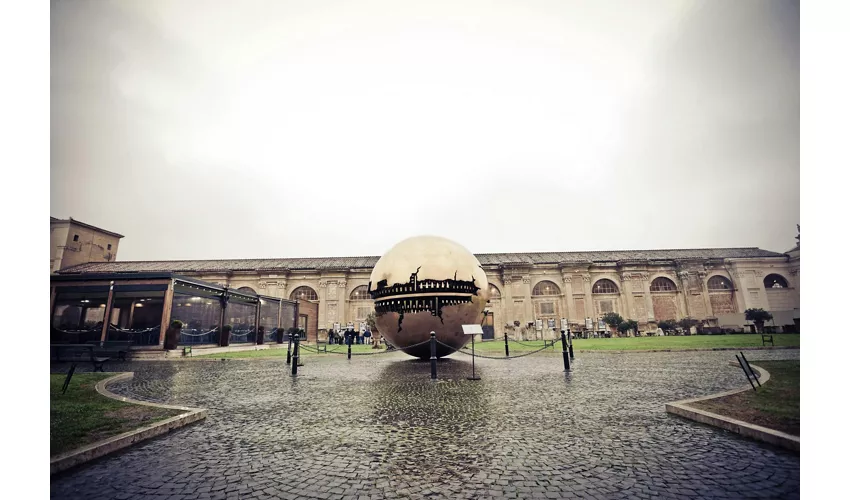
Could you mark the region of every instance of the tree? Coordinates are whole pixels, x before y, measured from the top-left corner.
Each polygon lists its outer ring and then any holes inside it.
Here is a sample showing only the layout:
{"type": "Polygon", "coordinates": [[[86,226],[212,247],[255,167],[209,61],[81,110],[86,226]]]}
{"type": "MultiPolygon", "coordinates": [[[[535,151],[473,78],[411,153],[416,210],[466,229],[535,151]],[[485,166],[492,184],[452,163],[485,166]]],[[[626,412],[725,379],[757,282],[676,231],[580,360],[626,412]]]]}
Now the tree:
{"type": "Polygon", "coordinates": [[[374,333],[378,332],[376,324],[376,316],[374,311],[373,311],[369,313],[365,319],[365,321],[368,326],[370,331],[374,333]]]}
{"type": "Polygon", "coordinates": [[[675,330],[677,326],[676,322],[673,320],[662,320],[658,322],[658,328],[659,328],[665,332],[672,330],[675,330]]]}
{"type": "Polygon", "coordinates": [[[684,318],[678,322],[679,326],[684,330],[686,335],[690,335],[691,328],[699,324],[699,321],[692,318],[684,318]]]}
{"type": "Polygon", "coordinates": [[[763,333],[764,322],[771,320],[773,317],[771,313],[760,308],[750,308],[745,311],[745,318],[750,321],[752,321],[755,326],[758,333],[763,333]]]}
{"type": "Polygon", "coordinates": [[[618,314],[613,312],[609,312],[604,314],[601,319],[614,330],[618,330],[620,325],[625,320],[618,314]]]}
{"type": "Polygon", "coordinates": [[[630,319],[622,321],[617,327],[617,330],[622,334],[626,334],[629,330],[638,331],[638,322],[630,319]]]}

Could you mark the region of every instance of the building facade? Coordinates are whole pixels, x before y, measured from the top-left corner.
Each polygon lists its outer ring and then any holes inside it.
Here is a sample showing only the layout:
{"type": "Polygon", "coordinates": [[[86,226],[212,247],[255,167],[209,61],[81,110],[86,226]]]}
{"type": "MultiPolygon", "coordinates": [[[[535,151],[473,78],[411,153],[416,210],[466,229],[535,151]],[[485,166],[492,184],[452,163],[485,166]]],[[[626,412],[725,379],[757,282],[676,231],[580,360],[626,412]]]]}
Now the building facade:
{"type": "Polygon", "coordinates": [[[61,219],[50,217],[50,224],[51,259],[50,268],[52,273],[64,268],[91,262],[111,262],[116,261],[119,241],[124,236],[72,219],[61,219]]]}
{"type": "MultiPolygon", "coordinates": [[[[552,319],[560,329],[560,320],[566,318],[574,331],[596,327],[598,319],[607,312],[618,312],[623,318],[637,320],[641,331],[654,330],[660,320],[697,319],[703,327],[740,328],[747,324],[743,312],[749,308],[761,308],[773,312],[775,326],[791,330],[799,327],[800,280],[799,246],[783,254],[752,248],[480,254],[476,255],[488,278],[491,297],[483,320],[491,335],[517,337],[521,330],[540,333],[537,324],[547,328],[552,319]]],[[[317,329],[324,330],[336,323],[362,322],[375,307],[368,293],[371,270],[380,257],[340,257],[336,258],[301,258],[181,261],[93,262],[62,267],[58,274],[169,272],[264,295],[316,304],[317,329]]]]}

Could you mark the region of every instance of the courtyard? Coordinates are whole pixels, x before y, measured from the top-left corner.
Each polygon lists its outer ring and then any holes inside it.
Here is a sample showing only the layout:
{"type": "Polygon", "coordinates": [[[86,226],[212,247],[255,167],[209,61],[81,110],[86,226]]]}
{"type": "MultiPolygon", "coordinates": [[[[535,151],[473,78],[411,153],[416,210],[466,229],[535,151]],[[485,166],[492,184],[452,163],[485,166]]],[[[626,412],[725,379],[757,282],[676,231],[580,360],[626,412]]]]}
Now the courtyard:
{"type": "MultiPolygon", "coordinates": [[[[545,352],[512,360],[476,359],[478,382],[470,382],[471,358],[459,352],[439,362],[437,383],[429,381],[429,365],[397,352],[353,357],[328,355],[308,357],[295,379],[282,359],[243,359],[112,363],[107,370],[136,372],[134,379],[111,386],[112,391],[137,399],[209,409],[207,419],[53,478],[51,497],[96,499],[155,498],[659,498],[799,498],[800,456],[664,413],[664,403],[746,385],[741,369],[728,364],[735,352],[577,353],[572,373],[564,374],[560,353],[545,352]]],[[[744,351],[750,360],[799,359],[799,350],[744,351]]],[[[67,364],[52,364],[53,372],[67,371],[67,364]]]]}

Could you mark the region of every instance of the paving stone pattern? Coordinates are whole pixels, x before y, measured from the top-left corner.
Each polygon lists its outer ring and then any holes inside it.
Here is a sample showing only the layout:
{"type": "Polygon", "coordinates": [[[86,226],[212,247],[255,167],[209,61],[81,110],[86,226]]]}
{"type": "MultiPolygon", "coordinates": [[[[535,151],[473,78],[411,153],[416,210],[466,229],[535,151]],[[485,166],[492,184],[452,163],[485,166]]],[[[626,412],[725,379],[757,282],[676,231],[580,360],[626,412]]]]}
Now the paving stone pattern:
{"type": "MultiPolygon", "coordinates": [[[[664,403],[746,385],[741,369],[726,364],[735,357],[732,351],[672,353],[583,353],[576,359],[573,373],[565,376],[560,355],[548,352],[513,360],[476,359],[477,382],[468,381],[472,359],[460,353],[439,362],[439,382],[429,381],[429,365],[399,353],[354,357],[350,362],[342,356],[308,358],[295,379],[282,360],[251,360],[112,363],[109,370],[136,372],[134,379],[111,386],[113,391],[139,399],[208,408],[208,419],[52,479],[52,498],[109,499],[148,498],[168,499],[281,498],[356,499],[403,498],[799,498],[800,456],[664,413],[664,403]]],[[[749,351],[748,359],[797,359],[798,350],[749,351]]],[[[67,371],[67,364],[53,364],[53,371],[67,371]]]]}

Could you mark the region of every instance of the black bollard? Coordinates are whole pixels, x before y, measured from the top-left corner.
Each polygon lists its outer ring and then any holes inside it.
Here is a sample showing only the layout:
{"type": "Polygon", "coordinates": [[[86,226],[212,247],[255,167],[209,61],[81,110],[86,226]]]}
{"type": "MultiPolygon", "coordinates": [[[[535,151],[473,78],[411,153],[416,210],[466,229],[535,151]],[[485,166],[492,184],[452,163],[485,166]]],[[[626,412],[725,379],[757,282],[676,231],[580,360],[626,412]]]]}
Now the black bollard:
{"type": "Polygon", "coordinates": [[[353,335],[349,335],[348,338],[347,358],[350,360],[351,359],[352,351],[352,345],[353,335]]]}
{"type": "Polygon", "coordinates": [[[569,350],[569,356],[572,361],[574,359],[574,355],[572,339],[572,334],[569,328],[568,327],[567,331],[569,350]]]}
{"type": "Polygon", "coordinates": [[[430,334],[430,342],[431,356],[430,360],[431,364],[431,380],[437,380],[437,371],[436,340],[436,336],[434,330],[430,334]]]}
{"type": "Polygon", "coordinates": [[[291,362],[291,355],[293,340],[293,335],[291,332],[289,335],[289,342],[287,350],[287,355],[286,364],[290,364],[291,362]]]}
{"type": "Polygon", "coordinates": [[[570,361],[569,354],[565,332],[563,329],[561,333],[562,350],[565,370],[563,371],[568,372],[571,370],[570,365],[570,361]]]}
{"type": "Polygon", "coordinates": [[[299,363],[298,364],[299,358],[299,342],[300,338],[296,336],[294,344],[294,353],[291,365],[292,365],[292,369],[291,373],[293,376],[297,375],[297,370],[299,363]]]}
{"type": "Polygon", "coordinates": [[[509,353],[508,336],[506,332],[504,335],[505,353],[505,357],[509,357],[509,353]]]}

